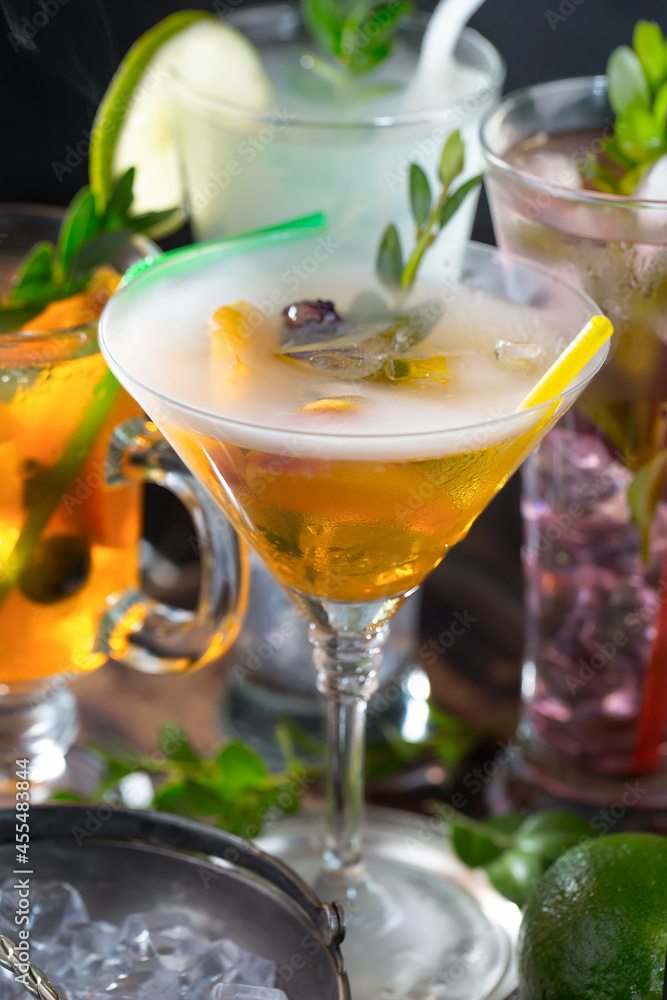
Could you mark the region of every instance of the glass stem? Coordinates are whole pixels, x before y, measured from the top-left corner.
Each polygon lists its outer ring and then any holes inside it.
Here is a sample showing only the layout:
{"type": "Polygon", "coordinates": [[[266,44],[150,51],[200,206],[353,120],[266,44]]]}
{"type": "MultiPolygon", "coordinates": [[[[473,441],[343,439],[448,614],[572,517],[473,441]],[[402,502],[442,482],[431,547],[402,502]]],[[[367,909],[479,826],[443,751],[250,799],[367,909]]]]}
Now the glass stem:
{"type": "Polygon", "coordinates": [[[341,632],[313,638],[315,665],[318,671],[318,688],[328,701],[327,827],[324,859],[325,869],[351,875],[361,871],[364,790],[365,730],[367,702],[377,687],[377,677],[382,657],[382,648],[388,636],[388,626],[384,625],[357,632],[341,632]]]}

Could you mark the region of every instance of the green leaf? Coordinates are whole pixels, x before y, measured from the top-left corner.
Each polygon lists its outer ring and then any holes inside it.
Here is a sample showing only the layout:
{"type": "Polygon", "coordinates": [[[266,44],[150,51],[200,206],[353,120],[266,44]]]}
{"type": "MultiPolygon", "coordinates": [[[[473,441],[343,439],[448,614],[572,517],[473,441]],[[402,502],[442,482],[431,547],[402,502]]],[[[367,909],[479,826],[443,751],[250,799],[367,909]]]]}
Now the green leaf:
{"type": "Polygon", "coordinates": [[[186,733],[177,723],[172,721],[162,724],[159,735],[159,745],[170,761],[180,763],[192,768],[200,768],[204,762],[200,755],[195,751],[186,733]]]}
{"type": "Polygon", "coordinates": [[[262,759],[255,751],[241,743],[235,742],[226,745],[214,760],[222,770],[226,787],[237,790],[264,785],[270,775],[262,759]]]}
{"type": "Polygon", "coordinates": [[[439,221],[440,229],[445,227],[461,206],[469,193],[482,183],[483,175],[478,175],[465,182],[460,186],[446,199],[441,212],[439,221]]]}
{"type": "Polygon", "coordinates": [[[412,163],[410,169],[410,177],[409,182],[411,206],[413,217],[418,228],[420,230],[428,218],[431,207],[432,197],[429,182],[423,170],[417,164],[412,163]]]}
{"type": "Polygon", "coordinates": [[[657,23],[639,20],[635,27],[633,37],[633,47],[653,91],[655,94],[667,78],[667,47],[662,30],[657,23]]]}
{"type": "Polygon", "coordinates": [[[138,232],[147,233],[156,227],[161,225],[177,213],[182,211],[178,208],[150,212],[135,216],[129,217],[125,220],[127,225],[131,227],[134,232],[138,232]]]}
{"type": "Polygon", "coordinates": [[[71,272],[73,278],[78,279],[87,277],[92,269],[104,263],[111,262],[116,255],[125,247],[133,232],[129,227],[109,232],[103,232],[94,237],[79,250],[72,263],[71,272]]]}
{"type": "Polygon", "coordinates": [[[631,512],[634,519],[641,530],[643,555],[646,561],[648,554],[650,529],[658,503],[664,498],[667,473],[667,449],[659,452],[656,456],[637,471],[628,490],[628,500],[631,512]]]}
{"type": "Polygon", "coordinates": [[[68,274],[74,257],[84,244],[98,231],[99,225],[95,205],[95,198],[88,187],[82,187],[74,198],[68,208],[60,228],[58,246],[59,264],[64,275],[68,274]]]}
{"type": "Polygon", "coordinates": [[[352,13],[344,22],[341,37],[341,54],[352,73],[359,74],[370,71],[388,56],[391,51],[395,33],[400,22],[413,7],[409,1],[384,3],[374,6],[372,0],[368,2],[354,5],[352,13]],[[369,10],[367,14],[362,13],[365,7],[369,10]]]}
{"type": "Polygon", "coordinates": [[[44,301],[38,301],[31,305],[11,307],[4,306],[0,306],[0,333],[13,332],[17,331],[43,310],[44,301]]]}
{"type": "Polygon", "coordinates": [[[653,114],[657,122],[662,124],[663,126],[667,125],[667,81],[659,89],[655,97],[653,105],[653,114]]]}
{"type": "Polygon", "coordinates": [[[617,116],[633,104],[649,110],[650,106],[650,97],[649,86],[641,62],[633,50],[627,46],[620,46],[612,52],[607,64],[608,90],[608,98],[611,108],[617,116]]]}
{"type": "Polygon", "coordinates": [[[10,303],[29,302],[34,299],[46,300],[51,290],[54,279],[54,247],[52,243],[45,241],[40,241],[33,246],[20,263],[9,297],[10,303]]]}
{"type": "Polygon", "coordinates": [[[543,876],[545,868],[539,857],[531,853],[525,853],[519,850],[509,850],[500,857],[490,863],[487,869],[489,879],[498,892],[518,906],[523,907],[531,891],[543,876]]]}
{"type": "Polygon", "coordinates": [[[195,819],[208,819],[220,824],[230,818],[233,807],[208,786],[198,781],[190,779],[180,781],[168,782],[156,791],[153,805],[156,809],[195,819]]]}
{"type": "Polygon", "coordinates": [[[446,194],[452,182],[462,171],[464,166],[465,152],[465,145],[461,137],[460,131],[457,128],[448,138],[443,149],[439,166],[439,176],[446,194]]]}
{"type": "Polygon", "coordinates": [[[456,818],[450,822],[452,841],[455,850],[461,860],[470,867],[480,867],[488,864],[500,856],[502,852],[513,846],[513,833],[524,817],[511,814],[505,816],[493,817],[482,822],[473,820],[462,814],[457,814],[456,818]]]}
{"type": "Polygon", "coordinates": [[[545,810],[526,819],[516,831],[515,845],[518,850],[539,855],[546,866],[552,863],[565,851],[586,839],[590,839],[595,835],[588,820],[577,814],[555,809],[545,810]]]}
{"type": "Polygon", "coordinates": [[[376,270],[380,281],[389,286],[400,286],[403,269],[403,263],[402,254],[398,232],[394,224],[390,224],[385,231],[378,250],[376,265],[376,270]]]}
{"type": "Polygon", "coordinates": [[[342,14],[338,3],[334,0],[301,0],[300,5],[301,16],[306,27],[313,40],[326,52],[337,55],[339,51],[342,27],[342,14]]]}
{"type": "Polygon", "coordinates": [[[632,164],[641,164],[645,160],[655,158],[665,144],[666,138],[665,124],[659,121],[652,111],[637,105],[632,105],[619,114],[616,121],[616,138],[617,146],[632,164]]]}
{"type": "Polygon", "coordinates": [[[130,167],[116,182],[111,192],[102,221],[102,228],[109,230],[120,228],[127,224],[127,217],[133,198],[132,190],[136,168],[130,167]]]}

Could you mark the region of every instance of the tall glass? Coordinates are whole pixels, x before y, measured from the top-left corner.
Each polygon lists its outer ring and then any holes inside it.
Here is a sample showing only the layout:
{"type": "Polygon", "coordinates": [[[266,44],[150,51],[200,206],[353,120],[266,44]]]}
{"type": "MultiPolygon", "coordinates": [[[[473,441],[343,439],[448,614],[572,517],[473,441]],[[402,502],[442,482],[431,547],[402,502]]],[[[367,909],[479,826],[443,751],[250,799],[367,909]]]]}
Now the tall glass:
{"type": "MultiPolygon", "coordinates": [[[[224,414],[232,387],[217,382],[205,330],[218,306],[242,300],[271,316],[294,296],[288,277],[293,266],[311,258],[321,237],[309,236],[293,244],[277,235],[192,249],[147,269],[110,303],[101,322],[101,346],[114,372],[145,408],[233,523],[276,575],[308,619],[318,686],[329,706],[329,759],[325,832],[295,864],[323,896],[345,901],[349,931],[345,950],[355,997],[427,997],[452,986],[452,966],[459,962],[458,995],[481,998],[502,976],[507,956],[484,915],[455,884],[432,877],[406,860],[365,863],[363,852],[363,770],[366,707],[374,692],[391,616],[458,540],[543,434],[569,406],[606,356],[603,348],[563,396],[528,411],[499,414],[492,401],[480,400],[477,420],[472,425],[451,426],[448,405],[442,408],[442,426],[432,432],[388,434],[284,427],[279,420],[261,424],[224,414]],[[159,368],[147,362],[153,351],[136,352],[137,337],[159,331],[164,353],[159,368]],[[477,958],[461,967],[462,954],[477,958]]],[[[541,329],[557,354],[596,310],[591,300],[559,279],[491,248],[469,244],[462,255],[454,251],[446,266],[432,259],[423,267],[428,286],[420,284],[402,304],[429,311],[468,295],[490,293],[502,307],[516,307],[517,340],[529,330],[541,329]]],[[[332,231],[338,249],[298,291],[307,298],[340,293],[342,314],[361,290],[377,295],[383,292],[353,235],[332,231]]],[[[235,370],[245,386],[254,377],[252,364],[237,358],[235,370]]],[[[362,391],[368,383],[339,381],[337,394],[362,391]]]]}
{"type": "MultiPolygon", "coordinates": [[[[304,61],[312,49],[295,4],[279,3],[235,11],[226,18],[256,43],[274,89],[268,107],[256,111],[202,96],[187,80],[177,75],[173,81],[174,118],[193,229],[199,239],[210,239],[255,229],[314,212],[324,212],[355,228],[371,254],[378,234],[392,218],[406,243],[414,236],[406,194],[410,162],[420,162],[436,190],[438,158],[447,135],[459,127],[468,147],[463,180],[481,172],[482,158],[478,133],[480,119],[498,98],[506,71],[501,57],[491,44],[470,28],[465,30],[455,50],[457,72],[414,100],[407,99],[407,87],[414,75],[428,14],[413,14],[400,25],[395,52],[372,83],[397,88],[368,101],[358,91],[370,82],[365,74],[334,95],[304,97],[304,61]]],[[[471,196],[447,230],[452,241],[469,239],[477,200],[471,196]]]]}
{"type": "MultiPolygon", "coordinates": [[[[45,331],[20,329],[0,331],[0,794],[12,793],[18,760],[28,760],[33,789],[60,776],[77,728],[75,699],[66,681],[70,675],[92,671],[111,657],[152,673],[183,672],[220,654],[235,638],[241,623],[237,611],[245,596],[235,539],[219,532],[213,540],[208,525],[210,503],[136,403],[110,373],[98,347],[96,317],[74,325],[45,331]],[[188,506],[194,518],[202,548],[204,569],[202,599],[195,615],[161,605],[146,596],[139,587],[138,547],[142,514],[140,482],[150,481],[166,484],[188,506]],[[206,565],[217,557],[215,570],[206,565]]],[[[4,294],[18,261],[38,239],[57,239],[61,210],[24,206],[0,206],[0,285],[4,294]]],[[[116,262],[120,269],[158,250],[149,240],[137,240],[116,262]]],[[[52,308],[71,316],[71,303],[58,303],[52,308]]]]}
{"type": "Polygon", "coordinates": [[[638,471],[665,456],[667,399],[667,201],[648,201],[567,188],[588,153],[595,153],[614,121],[606,98],[606,78],[598,77],[547,83],[512,94],[485,121],[482,137],[488,165],[487,184],[498,243],[554,269],[596,298],[617,329],[609,361],[566,419],[531,458],[524,470],[525,567],[529,615],[525,657],[520,737],[524,753],[512,762],[520,777],[556,796],[594,803],[611,803],[627,796],[628,779],[639,779],[635,805],[645,807],[667,804],[667,615],[665,602],[667,537],[667,510],[659,467],[653,487],[656,511],[645,535],[631,514],[629,494],[638,471]],[[548,134],[561,137],[561,155],[547,163],[549,181],[529,173],[527,163],[518,167],[511,152],[519,142],[548,134]]]}

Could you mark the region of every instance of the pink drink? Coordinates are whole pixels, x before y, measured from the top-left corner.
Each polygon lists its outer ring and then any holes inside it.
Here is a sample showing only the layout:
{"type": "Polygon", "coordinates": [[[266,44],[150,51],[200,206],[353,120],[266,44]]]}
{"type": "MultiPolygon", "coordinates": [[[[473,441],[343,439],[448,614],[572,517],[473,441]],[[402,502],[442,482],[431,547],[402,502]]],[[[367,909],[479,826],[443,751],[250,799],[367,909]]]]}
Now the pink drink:
{"type": "Polygon", "coordinates": [[[599,78],[548,83],[508,98],[486,122],[483,134],[489,166],[487,185],[499,244],[560,272],[583,287],[612,319],[616,331],[610,359],[571,412],[524,466],[525,567],[528,614],[520,733],[525,753],[519,769],[529,781],[554,794],[589,802],[611,801],[631,773],[645,776],[645,806],[667,801],[666,737],[667,733],[667,584],[662,585],[667,537],[667,506],[659,499],[645,546],[628,504],[628,491],[637,471],[661,454],[667,443],[667,190],[664,202],[640,202],[590,191],[578,173],[587,152],[596,150],[607,116],[604,82],[599,78]]]}

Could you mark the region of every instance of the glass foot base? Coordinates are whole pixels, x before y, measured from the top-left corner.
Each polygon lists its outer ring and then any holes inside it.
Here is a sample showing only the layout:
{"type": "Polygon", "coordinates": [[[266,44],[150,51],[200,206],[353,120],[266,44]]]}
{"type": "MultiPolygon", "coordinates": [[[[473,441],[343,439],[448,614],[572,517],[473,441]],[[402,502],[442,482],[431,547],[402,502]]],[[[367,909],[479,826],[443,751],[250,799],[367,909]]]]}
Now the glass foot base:
{"type": "Polygon", "coordinates": [[[276,824],[260,841],[260,846],[282,858],[311,884],[323,899],[340,899],[346,910],[346,938],[342,949],[354,1000],[502,1000],[515,988],[513,953],[520,917],[516,907],[499,897],[480,874],[468,871],[452,856],[441,825],[428,818],[370,809],[365,828],[366,875],[348,885],[335,872],[322,873],[321,861],[323,816],[309,812],[276,824]]]}

